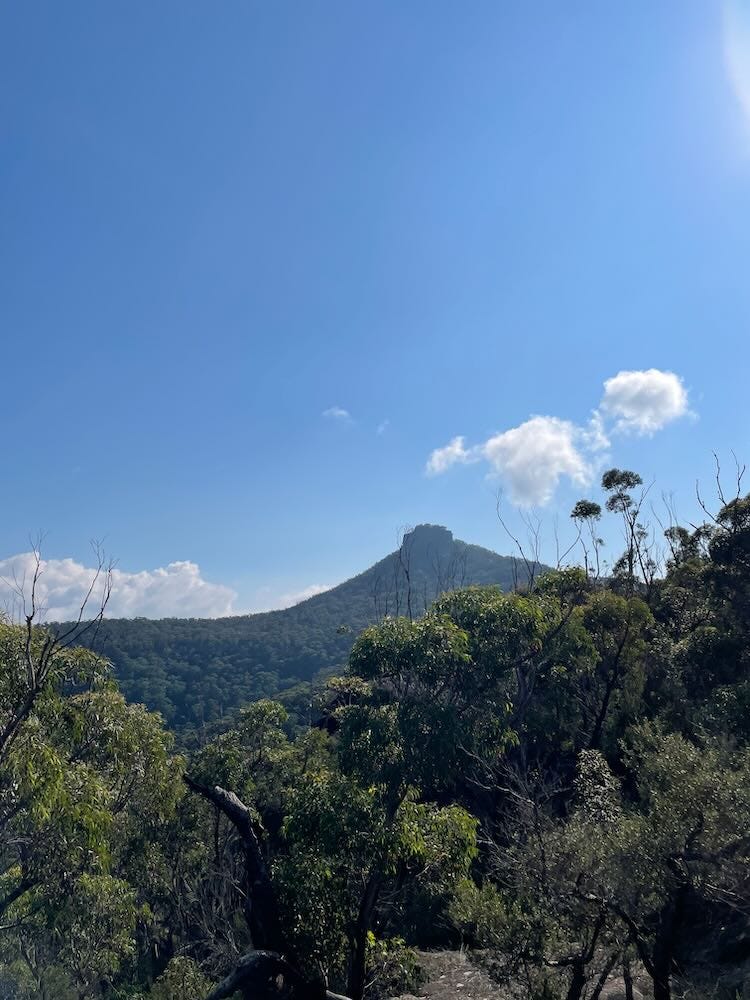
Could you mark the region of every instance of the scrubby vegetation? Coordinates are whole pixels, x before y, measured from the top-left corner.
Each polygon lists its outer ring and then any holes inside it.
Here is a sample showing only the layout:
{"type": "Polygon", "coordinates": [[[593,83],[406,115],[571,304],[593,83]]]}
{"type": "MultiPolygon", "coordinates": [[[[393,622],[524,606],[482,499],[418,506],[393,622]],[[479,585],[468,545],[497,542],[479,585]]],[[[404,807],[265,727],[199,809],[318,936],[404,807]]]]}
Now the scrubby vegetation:
{"type": "Polygon", "coordinates": [[[184,758],[176,755],[159,717],[121,697],[104,662],[62,634],[5,623],[0,628],[0,938],[3,996],[20,998],[195,998],[387,996],[411,989],[419,976],[415,947],[476,947],[493,979],[520,997],[597,998],[610,975],[647,975],[656,1000],[689,986],[692,996],[734,996],[743,985],[750,944],[750,496],[722,497],[716,512],[697,528],[667,527],[668,560],[662,574],[642,518],[638,476],[613,469],[604,476],[605,510],[591,500],[573,510],[585,565],[542,574],[526,588],[468,587],[444,593],[425,612],[384,616],[356,637],[344,674],[330,680],[313,726],[303,725],[272,699],[245,705],[233,725],[184,758]],[[625,526],[626,550],[605,579],[597,573],[597,523],[607,512],[625,526]]]}

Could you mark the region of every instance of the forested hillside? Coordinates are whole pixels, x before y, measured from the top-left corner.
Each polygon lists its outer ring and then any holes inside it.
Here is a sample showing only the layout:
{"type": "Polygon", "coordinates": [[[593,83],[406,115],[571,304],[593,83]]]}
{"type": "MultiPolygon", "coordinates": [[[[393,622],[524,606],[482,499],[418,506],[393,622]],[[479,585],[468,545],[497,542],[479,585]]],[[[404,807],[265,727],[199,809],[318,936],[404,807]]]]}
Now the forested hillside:
{"type": "Polygon", "coordinates": [[[470,584],[495,584],[506,590],[525,577],[525,567],[514,559],[452,538],[451,532],[440,526],[422,525],[407,533],[398,549],[361,574],[298,605],[279,611],[218,619],[104,620],[96,636],[96,649],[112,661],[116,677],[127,699],[161,712],[170,726],[198,725],[212,721],[252,699],[273,696],[324,671],[336,671],[343,667],[358,631],[386,615],[418,615],[443,591],[470,584]]]}
{"type": "Polygon", "coordinates": [[[750,962],[750,496],[723,494],[703,525],[665,530],[663,572],[653,534],[643,520],[645,491],[637,474],[614,469],[603,475],[604,504],[581,500],[572,513],[582,538],[597,539],[599,519],[612,516],[624,527],[625,549],[606,578],[575,564],[544,574],[521,592],[474,586],[442,594],[422,616],[385,617],[356,637],[344,674],[327,682],[325,727],[292,725],[282,705],[265,699],[244,707],[229,726],[186,756],[178,755],[160,717],[126,701],[108,675],[107,664],[62,634],[35,625],[0,623],[0,996],[21,1000],[378,1000],[416,991],[424,949],[469,947],[501,995],[527,1000],[599,1000],[616,977],[624,996],[638,983],[652,1000],[728,1000],[747,993],[750,962]]]}

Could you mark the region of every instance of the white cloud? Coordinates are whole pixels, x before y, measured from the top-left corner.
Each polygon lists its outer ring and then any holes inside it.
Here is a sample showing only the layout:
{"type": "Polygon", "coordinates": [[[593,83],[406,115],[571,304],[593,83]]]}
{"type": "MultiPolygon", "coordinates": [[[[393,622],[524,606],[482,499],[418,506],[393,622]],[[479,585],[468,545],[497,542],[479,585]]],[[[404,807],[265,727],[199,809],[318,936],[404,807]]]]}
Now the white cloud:
{"type": "Polygon", "coordinates": [[[550,501],[563,477],[578,486],[587,486],[605,461],[612,431],[650,435],[676,419],[689,413],[687,392],[679,376],[671,372],[650,369],[643,371],[622,371],[604,383],[604,392],[599,409],[594,410],[588,423],[582,426],[555,416],[534,416],[518,426],[495,434],[482,444],[467,447],[464,436],[456,436],[447,445],[432,452],[425,467],[428,475],[445,473],[451,466],[485,459],[506,485],[513,502],[522,506],[544,505],[550,501]]]}
{"type": "Polygon", "coordinates": [[[379,423],[376,429],[376,432],[378,436],[383,435],[390,425],[390,419],[385,419],[379,423]]]}
{"type": "Polygon", "coordinates": [[[622,371],[604,382],[604,393],[601,403],[601,412],[616,419],[615,429],[619,431],[632,432],[642,435],[650,435],[676,419],[688,413],[688,395],[680,377],[671,372],[650,369],[643,371],[622,371]]]}
{"type": "Polygon", "coordinates": [[[565,476],[578,485],[585,486],[591,481],[593,469],[577,446],[583,432],[571,422],[548,416],[535,416],[521,425],[491,437],[482,447],[482,452],[493,468],[507,484],[511,500],[522,506],[544,505],[550,500],[562,476],[565,476]]]}
{"type": "Polygon", "coordinates": [[[324,418],[342,421],[351,421],[351,416],[349,411],[339,406],[333,406],[323,411],[322,415],[324,418]]]}
{"type": "Polygon", "coordinates": [[[609,448],[610,442],[601,413],[597,410],[594,410],[587,426],[580,430],[580,437],[582,444],[586,451],[595,453],[604,451],[609,448]]]}
{"type": "MultiPolygon", "coordinates": [[[[167,567],[130,573],[115,568],[112,573],[112,592],[106,611],[107,617],[216,617],[237,613],[233,606],[238,595],[225,585],[211,583],[202,578],[199,566],[191,561],[172,562],[167,567]]],[[[61,621],[75,619],[96,571],[72,559],[43,560],[37,587],[37,598],[44,620],[61,621]]],[[[21,585],[28,598],[34,569],[33,553],[23,553],[0,561],[0,606],[16,615],[22,611],[20,597],[15,591],[16,584],[21,585]]],[[[101,595],[99,584],[91,596],[90,610],[95,614],[101,595]]]]}
{"type": "Polygon", "coordinates": [[[520,425],[492,436],[483,444],[467,448],[463,437],[457,436],[447,446],[432,451],[425,469],[428,475],[439,475],[458,463],[466,464],[485,458],[492,470],[507,484],[511,501],[522,506],[544,505],[550,500],[561,478],[565,476],[579,485],[587,485],[592,479],[593,467],[583,454],[584,449],[593,451],[607,445],[606,438],[598,423],[592,418],[591,430],[580,428],[570,422],[551,416],[535,416],[520,425]]]}
{"type": "Polygon", "coordinates": [[[466,463],[474,460],[478,457],[475,449],[468,450],[464,448],[464,436],[456,436],[446,446],[433,450],[426,464],[426,471],[428,475],[439,475],[456,463],[466,463]]]}

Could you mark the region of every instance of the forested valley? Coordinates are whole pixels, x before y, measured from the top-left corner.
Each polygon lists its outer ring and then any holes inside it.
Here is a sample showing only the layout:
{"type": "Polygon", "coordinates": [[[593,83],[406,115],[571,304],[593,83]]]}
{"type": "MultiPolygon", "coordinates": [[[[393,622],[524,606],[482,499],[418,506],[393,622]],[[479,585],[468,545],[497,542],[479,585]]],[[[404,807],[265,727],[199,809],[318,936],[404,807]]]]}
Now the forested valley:
{"type": "MultiPolygon", "coordinates": [[[[596,1000],[616,977],[630,999],[641,989],[657,1000],[741,996],[750,972],[750,494],[723,488],[699,525],[647,524],[646,491],[636,473],[613,469],[603,475],[600,501],[580,500],[570,515],[574,541],[556,569],[545,570],[531,553],[503,588],[455,578],[428,599],[411,585],[370,624],[333,611],[324,624],[342,626],[340,656],[288,675],[305,683],[326,666],[339,669],[320,683],[309,711],[259,695],[282,689],[221,695],[222,709],[207,712],[215,728],[194,728],[207,714],[189,713],[193,680],[186,674],[179,704],[170,696],[158,704],[171,724],[194,724],[188,741],[148,707],[143,678],[124,680],[125,698],[98,643],[98,620],[45,628],[30,607],[25,622],[0,621],[0,996],[13,1000],[168,1000],[386,998],[419,990],[421,953],[464,948],[504,996],[540,1000],[596,1000]],[[599,536],[604,518],[622,525],[625,550],[605,568],[599,536]]],[[[135,621],[126,628],[151,633],[155,623],[135,621]]]]}

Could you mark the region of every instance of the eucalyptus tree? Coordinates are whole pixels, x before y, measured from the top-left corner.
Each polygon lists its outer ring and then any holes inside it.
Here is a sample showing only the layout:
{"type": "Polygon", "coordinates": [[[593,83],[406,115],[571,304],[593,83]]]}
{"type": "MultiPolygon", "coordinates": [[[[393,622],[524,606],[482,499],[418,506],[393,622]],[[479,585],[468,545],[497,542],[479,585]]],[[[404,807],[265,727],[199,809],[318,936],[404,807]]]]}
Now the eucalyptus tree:
{"type": "Polygon", "coordinates": [[[53,631],[37,626],[31,613],[23,625],[0,620],[0,948],[4,962],[24,966],[42,990],[51,975],[67,977],[77,997],[98,996],[136,954],[137,942],[150,934],[145,854],[157,844],[161,825],[175,805],[179,792],[180,761],[171,754],[171,738],[164,732],[160,719],[139,706],[127,705],[110,678],[107,664],[94,654],[53,631]]]}
{"type": "MultiPolygon", "coordinates": [[[[325,996],[329,983],[340,983],[350,997],[360,1000],[364,992],[376,914],[383,922],[408,885],[419,885],[427,894],[446,892],[458,878],[466,876],[475,853],[475,822],[460,806],[438,806],[421,795],[429,780],[431,789],[440,763],[417,754],[409,719],[390,712],[365,680],[354,678],[346,684],[356,690],[356,704],[346,698],[337,710],[340,729],[333,738],[318,729],[290,741],[284,732],[285,712],[271,702],[248,707],[238,728],[218,740],[195,759],[187,785],[212,807],[214,824],[227,824],[234,832],[234,846],[224,853],[224,871],[235,872],[223,889],[232,895],[235,911],[244,914],[245,934],[236,942],[244,951],[236,956],[227,976],[210,996],[216,1000],[238,989],[248,995],[271,995],[275,978],[281,974],[296,997],[325,996]],[[239,851],[240,866],[232,864],[239,851]]],[[[443,625],[403,621],[400,626],[413,636],[421,631],[420,650],[432,649],[434,670],[439,657],[446,671],[461,654],[461,638],[440,647],[446,637],[443,625]]]]}

